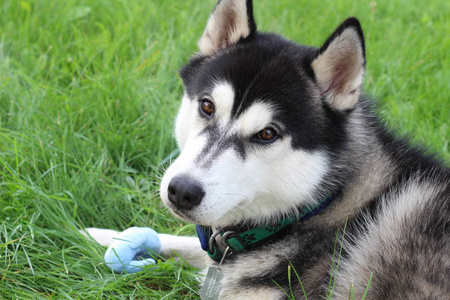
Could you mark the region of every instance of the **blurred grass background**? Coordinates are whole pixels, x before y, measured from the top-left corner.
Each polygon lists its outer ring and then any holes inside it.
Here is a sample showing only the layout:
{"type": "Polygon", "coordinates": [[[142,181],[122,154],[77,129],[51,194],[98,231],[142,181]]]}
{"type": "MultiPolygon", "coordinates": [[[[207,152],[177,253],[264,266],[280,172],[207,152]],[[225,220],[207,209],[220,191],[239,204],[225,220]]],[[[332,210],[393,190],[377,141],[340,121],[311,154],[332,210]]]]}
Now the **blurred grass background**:
{"type": "MultiPolygon", "coordinates": [[[[100,227],[121,230],[131,226],[150,226],[161,232],[189,235],[194,233],[194,226],[174,220],[158,200],[158,181],[164,170],[161,163],[176,147],[172,134],[173,122],[183,91],[177,71],[196,50],[196,43],[202,32],[215,1],[173,0],[0,0],[0,299],[198,299],[194,268],[169,261],[138,274],[114,275],[102,264],[105,249],[83,238],[77,230],[84,227],[100,227]]],[[[380,115],[402,134],[409,133],[415,143],[423,143],[445,160],[449,161],[450,73],[450,2],[438,0],[422,1],[357,1],[255,0],[255,16],[260,30],[277,32],[299,43],[319,46],[347,16],[357,16],[360,20],[366,35],[367,65],[365,92],[380,100],[380,115]]]]}

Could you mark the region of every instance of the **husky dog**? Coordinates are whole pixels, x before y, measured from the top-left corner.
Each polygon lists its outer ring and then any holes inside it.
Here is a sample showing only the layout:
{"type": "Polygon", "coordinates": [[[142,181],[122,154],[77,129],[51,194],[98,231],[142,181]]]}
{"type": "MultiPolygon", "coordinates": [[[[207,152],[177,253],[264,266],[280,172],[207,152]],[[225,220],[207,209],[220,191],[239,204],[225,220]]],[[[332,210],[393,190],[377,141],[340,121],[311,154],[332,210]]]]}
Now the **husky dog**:
{"type": "Polygon", "coordinates": [[[195,266],[219,265],[222,278],[219,299],[286,299],[285,291],[291,291],[296,299],[321,299],[331,295],[327,291],[331,277],[334,286],[332,298],[348,300],[350,288],[356,299],[361,299],[370,280],[367,299],[450,299],[450,171],[434,158],[396,138],[382,125],[373,110],[373,102],[361,94],[366,64],[364,38],[360,24],[356,18],[346,19],[319,49],[296,44],[274,34],[257,32],[251,0],[220,0],[211,15],[199,44],[200,50],[180,72],[186,90],[176,122],[176,137],[181,153],[164,174],[160,191],[162,201],[180,219],[198,224],[199,239],[161,235],[162,255],[169,257],[174,251],[195,266]]]}

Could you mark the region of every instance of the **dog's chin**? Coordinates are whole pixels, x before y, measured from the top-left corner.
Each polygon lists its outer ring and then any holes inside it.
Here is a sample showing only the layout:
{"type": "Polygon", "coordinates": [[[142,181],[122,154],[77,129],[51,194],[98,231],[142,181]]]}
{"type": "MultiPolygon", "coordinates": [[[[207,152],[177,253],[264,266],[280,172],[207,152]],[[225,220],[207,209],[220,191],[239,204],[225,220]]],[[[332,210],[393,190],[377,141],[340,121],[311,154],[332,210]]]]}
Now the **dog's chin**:
{"type": "Polygon", "coordinates": [[[197,221],[188,214],[190,213],[184,212],[186,211],[176,209],[176,207],[171,206],[173,205],[168,205],[166,204],[172,214],[177,218],[183,221],[190,223],[197,223],[197,221]]]}
{"type": "Polygon", "coordinates": [[[196,215],[197,214],[193,211],[187,211],[175,209],[177,208],[172,205],[167,205],[167,206],[172,214],[179,219],[186,222],[198,224],[204,226],[210,226],[220,228],[231,225],[227,217],[225,215],[221,218],[213,220],[208,220],[200,217],[196,215]]]}
{"type": "Polygon", "coordinates": [[[185,222],[190,223],[194,223],[206,226],[209,224],[204,224],[204,222],[195,216],[195,213],[188,211],[177,209],[174,205],[170,204],[166,204],[172,214],[177,218],[185,222]]]}
{"type": "Polygon", "coordinates": [[[201,218],[196,217],[193,213],[180,210],[178,210],[170,208],[170,210],[174,216],[181,220],[189,223],[193,223],[198,224],[204,226],[212,226],[212,224],[206,220],[202,220],[201,218]]]}

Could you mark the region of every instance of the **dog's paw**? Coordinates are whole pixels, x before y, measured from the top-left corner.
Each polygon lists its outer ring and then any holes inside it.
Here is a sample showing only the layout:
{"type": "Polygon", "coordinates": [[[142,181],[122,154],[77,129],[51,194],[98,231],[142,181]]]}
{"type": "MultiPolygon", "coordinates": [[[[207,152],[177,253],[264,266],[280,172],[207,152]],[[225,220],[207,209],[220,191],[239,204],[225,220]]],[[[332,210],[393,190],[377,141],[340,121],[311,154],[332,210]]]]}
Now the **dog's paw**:
{"type": "Polygon", "coordinates": [[[119,237],[120,233],[117,231],[109,229],[90,228],[86,228],[78,231],[85,237],[94,239],[96,242],[103,246],[109,246],[119,237]]]}
{"type": "Polygon", "coordinates": [[[120,273],[126,272],[131,273],[139,272],[147,265],[156,263],[156,261],[153,257],[161,252],[161,243],[157,232],[150,228],[132,227],[120,233],[120,234],[109,247],[106,252],[104,258],[107,266],[115,272],[120,273]]]}

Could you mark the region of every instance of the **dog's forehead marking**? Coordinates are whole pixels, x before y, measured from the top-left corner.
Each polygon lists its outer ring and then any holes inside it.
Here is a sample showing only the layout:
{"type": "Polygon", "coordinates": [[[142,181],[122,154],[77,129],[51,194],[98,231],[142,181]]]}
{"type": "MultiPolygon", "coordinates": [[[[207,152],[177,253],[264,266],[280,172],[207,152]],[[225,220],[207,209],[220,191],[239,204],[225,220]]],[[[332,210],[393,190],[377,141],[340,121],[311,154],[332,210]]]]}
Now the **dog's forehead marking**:
{"type": "Polygon", "coordinates": [[[233,126],[233,131],[239,132],[245,136],[253,135],[263,129],[270,124],[273,120],[274,114],[273,107],[267,103],[259,102],[254,102],[251,106],[242,113],[241,114],[233,126]]]}
{"type": "Polygon", "coordinates": [[[223,126],[229,123],[231,116],[231,112],[233,107],[235,95],[234,89],[230,83],[222,81],[217,83],[214,87],[212,91],[211,95],[214,101],[216,108],[216,114],[219,120],[219,124],[223,126]]]}

